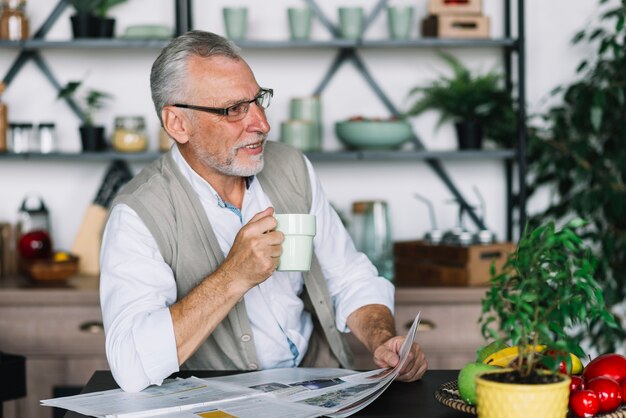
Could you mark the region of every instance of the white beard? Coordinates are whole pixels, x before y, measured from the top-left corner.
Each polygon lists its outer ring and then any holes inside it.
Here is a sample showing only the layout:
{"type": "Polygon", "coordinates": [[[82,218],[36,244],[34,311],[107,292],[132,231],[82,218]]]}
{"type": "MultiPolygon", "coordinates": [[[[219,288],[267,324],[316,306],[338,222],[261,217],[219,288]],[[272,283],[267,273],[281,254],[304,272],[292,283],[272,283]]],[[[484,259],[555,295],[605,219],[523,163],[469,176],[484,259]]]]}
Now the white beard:
{"type": "MultiPolygon", "coordinates": [[[[213,154],[207,151],[196,142],[192,140],[189,144],[198,160],[204,165],[221,173],[229,176],[244,177],[252,176],[257,174],[264,168],[264,162],[263,153],[247,159],[245,164],[238,164],[236,157],[237,149],[232,149],[225,159],[219,159],[213,154]]],[[[260,135],[265,144],[267,135],[260,135]]]]}

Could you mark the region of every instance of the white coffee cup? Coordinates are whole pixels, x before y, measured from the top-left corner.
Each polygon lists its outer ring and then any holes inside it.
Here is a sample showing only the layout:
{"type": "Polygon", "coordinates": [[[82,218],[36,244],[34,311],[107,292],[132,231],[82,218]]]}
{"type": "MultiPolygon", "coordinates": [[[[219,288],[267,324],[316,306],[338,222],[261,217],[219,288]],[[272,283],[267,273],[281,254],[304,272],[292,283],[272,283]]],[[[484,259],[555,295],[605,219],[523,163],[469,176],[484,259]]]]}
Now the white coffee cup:
{"type": "Polygon", "coordinates": [[[316,219],[314,215],[306,214],[275,214],[274,216],[278,222],[276,230],[284,233],[284,240],[282,246],[283,251],[278,266],[278,271],[309,271],[310,269],[313,251],[313,239],[316,233],[316,219]]]}

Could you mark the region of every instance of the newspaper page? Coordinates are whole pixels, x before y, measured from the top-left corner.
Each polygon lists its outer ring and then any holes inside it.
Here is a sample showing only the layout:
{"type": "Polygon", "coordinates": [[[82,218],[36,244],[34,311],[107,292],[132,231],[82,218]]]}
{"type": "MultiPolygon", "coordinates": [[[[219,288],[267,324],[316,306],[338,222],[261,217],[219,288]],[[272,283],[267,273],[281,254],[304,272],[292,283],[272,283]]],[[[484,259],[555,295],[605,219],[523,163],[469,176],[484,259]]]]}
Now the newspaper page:
{"type": "Polygon", "coordinates": [[[103,391],[41,401],[41,405],[62,408],[90,416],[108,418],[135,418],[156,416],[166,418],[255,418],[261,416],[271,416],[277,418],[304,418],[321,416],[346,417],[355,413],[370,404],[383,392],[399,373],[406,362],[415,336],[420,317],[418,313],[400,351],[398,364],[393,369],[380,369],[364,372],[343,369],[323,368],[294,368],[274,369],[228,376],[202,379],[196,377],[168,380],[160,386],[152,386],[138,393],[128,393],[118,389],[103,391]]]}

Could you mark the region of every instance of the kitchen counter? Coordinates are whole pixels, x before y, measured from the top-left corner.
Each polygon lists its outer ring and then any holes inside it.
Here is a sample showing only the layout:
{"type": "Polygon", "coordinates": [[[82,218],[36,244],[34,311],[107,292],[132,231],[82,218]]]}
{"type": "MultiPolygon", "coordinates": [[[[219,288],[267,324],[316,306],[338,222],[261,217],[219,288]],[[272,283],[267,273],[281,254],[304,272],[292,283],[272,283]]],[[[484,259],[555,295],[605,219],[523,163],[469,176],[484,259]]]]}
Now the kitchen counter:
{"type": "Polygon", "coordinates": [[[26,306],[37,305],[43,303],[54,306],[81,305],[99,305],[99,298],[98,285],[99,281],[97,277],[76,277],[60,284],[40,284],[24,277],[0,278],[0,306],[26,306]]]}

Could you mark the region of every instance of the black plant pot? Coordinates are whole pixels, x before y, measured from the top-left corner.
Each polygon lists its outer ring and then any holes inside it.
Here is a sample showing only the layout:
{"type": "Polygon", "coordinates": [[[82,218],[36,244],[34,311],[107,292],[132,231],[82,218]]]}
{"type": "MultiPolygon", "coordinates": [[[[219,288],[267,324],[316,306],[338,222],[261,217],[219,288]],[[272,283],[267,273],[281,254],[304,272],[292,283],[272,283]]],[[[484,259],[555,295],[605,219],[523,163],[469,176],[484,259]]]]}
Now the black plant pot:
{"type": "Polygon", "coordinates": [[[103,126],[82,125],[79,129],[81,138],[82,148],[83,152],[103,151],[107,149],[107,144],[105,140],[105,131],[103,126]]]}
{"type": "Polygon", "coordinates": [[[115,19],[111,18],[101,17],[96,18],[97,22],[97,37],[104,38],[114,38],[115,23],[115,19]]]}
{"type": "Polygon", "coordinates": [[[99,36],[99,18],[94,15],[90,13],[76,13],[70,17],[72,26],[73,36],[75,38],[94,38],[99,36]]]}
{"type": "Polygon", "coordinates": [[[474,150],[482,148],[482,138],[483,140],[482,126],[479,122],[468,120],[455,123],[458,142],[458,148],[461,150],[474,150]]]}

